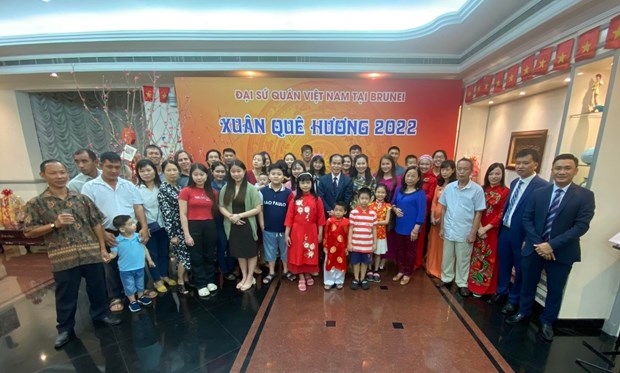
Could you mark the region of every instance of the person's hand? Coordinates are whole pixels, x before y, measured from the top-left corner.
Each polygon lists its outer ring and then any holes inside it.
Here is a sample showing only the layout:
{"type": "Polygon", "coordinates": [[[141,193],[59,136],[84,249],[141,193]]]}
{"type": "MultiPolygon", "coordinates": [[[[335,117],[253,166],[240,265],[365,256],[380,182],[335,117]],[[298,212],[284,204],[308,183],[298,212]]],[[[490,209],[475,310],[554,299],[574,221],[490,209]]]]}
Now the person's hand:
{"type": "Polygon", "coordinates": [[[101,251],[101,255],[104,262],[105,263],[109,263],[111,259],[110,256],[110,255],[105,248],[102,248],[101,251]]]}
{"type": "Polygon", "coordinates": [[[418,238],[418,232],[414,230],[413,229],[410,235],[411,242],[412,241],[416,241],[418,238]]]}
{"type": "Polygon", "coordinates": [[[176,245],[178,245],[180,240],[179,237],[174,237],[170,240],[171,244],[176,245]]]}
{"type": "Polygon", "coordinates": [[[156,266],[154,262],[151,260],[150,261],[149,259],[148,264],[150,268],[154,268],[156,266]]]}
{"type": "Polygon", "coordinates": [[[185,242],[187,246],[194,246],[194,241],[191,235],[190,236],[189,234],[185,236],[185,242]]]}
{"type": "Polygon", "coordinates": [[[396,216],[399,217],[399,218],[404,216],[404,214],[402,210],[403,209],[397,208],[399,207],[395,207],[393,208],[396,216]]]}
{"type": "Polygon", "coordinates": [[[478,233],[477,233],[479,237],[484,238],[486,238],[481,236],[486,236],[487,230],[485,227],[481,227],[478,229],[478,233]]]}
{"type": "Polygon", "coordinates": [[[106,231],[104,232],[105,240],[105,244],[109,247],[113,247],[117,246],[117,242],[116,237],[111,233],[106,231]]]}
{"type": "Polygon", "coordinates": [[[467,235],[466,242],[469,243],[474,243],[476,239],[476,233],[474,232],[467,235]]]}
{"type": "Polygon", "coordinates": [[[322,236],[318,236],[318,242],[320,245],[323,241],[323,237],[322,236]]]}
{"type": "Polygon", "coordinates": [[[333,210],[329,210],[330,211],[327,211],[329,217],[330,215],[330,218],[333,214],[333,210]]]}
{"type": "Polygon", "coordinates": [[[555,261],[556,259],[552,248],[547,241],[543,243],[539,244],[534,244],[535,249],[536,253],[542,257],[546,260],[551,260],[555,261]]]}
{"type": "Polygon", "coordinates": [[[346,252],[351,252],[352,250],[352,245],[348,244],[350,245],[348,245],[346,250],[348,251],[346,252]]]}
{"type": "Polygon", "coordinates": [[[143,244],[146,244],[150,238],[150,232],[147,226],[146,228],[142,228],[139,232],[140,240],[143,244]]]}
{"type": "Polygon", "coordinates": [[[285,238],[285,239],[287,246],[291,246],[291,241],[290,236],[286,235],[285,238]]]}
{"type": "Polygon", "coordinates": [[[440,228],[439,235],[442,240],[444,239],[444,232],[443,228],[440,228]]]}
{"type": "Polygon", "coordinates": [[[58,215],[57,216],[54,222],[55,227],[59,229],[67,225],[71,225],[75,223],[75,220],[72,214],[63,213],[58,215]]]}

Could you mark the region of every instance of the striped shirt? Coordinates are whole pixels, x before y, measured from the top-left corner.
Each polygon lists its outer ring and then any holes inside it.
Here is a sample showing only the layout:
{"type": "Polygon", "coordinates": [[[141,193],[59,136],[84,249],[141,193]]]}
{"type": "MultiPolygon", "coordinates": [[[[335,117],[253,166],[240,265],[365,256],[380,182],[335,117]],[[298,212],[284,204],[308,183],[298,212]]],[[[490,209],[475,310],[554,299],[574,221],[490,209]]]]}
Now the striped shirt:
{"type": "Polygon", "coordinates": [[[372,253],[374,240],[373,229],[377,223],[377,213],[372,209],[368,208],[364,211],[360,206],[351,211],[349,219],[350,220],[352,243],[352,251],[364,253],[372,253]]]}

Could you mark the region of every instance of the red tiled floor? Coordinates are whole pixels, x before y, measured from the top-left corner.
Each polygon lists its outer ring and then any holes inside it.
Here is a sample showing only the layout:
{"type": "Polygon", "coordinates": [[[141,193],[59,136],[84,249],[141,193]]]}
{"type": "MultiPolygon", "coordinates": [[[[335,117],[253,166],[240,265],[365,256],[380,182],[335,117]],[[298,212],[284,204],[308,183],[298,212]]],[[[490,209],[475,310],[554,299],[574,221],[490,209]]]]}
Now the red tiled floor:
{"type": "MultiPolygon", "coordinates": [[[[487,350],[491,344],[487,342],[483,348],[478,341],[486,339],[482,333],[476,337],[472,335],[450,305],[425,274],[418,270],[409,286],[401,286],[387,278],[381,285],[388,285],[388,290],[382,290],[374,283],[370,291],[334,290],[325,292],[320,284],[312,286],[304,294],[298,291],[295,283],[282,283],[249,361],[244,368],[249,372],[339,372],[362,371],[382,372],[397,371],[441,372],[454,371],[464,372],[511,371],[510,367],[496,352],[487,350]],[[393,322],[403,323],[404,329],[393,329],[393,322]],[[336,321],[336,327],[325,327],[328,320],[336,321]]],[[[239,354],[237,362],[246,358],[239,354]]]]}

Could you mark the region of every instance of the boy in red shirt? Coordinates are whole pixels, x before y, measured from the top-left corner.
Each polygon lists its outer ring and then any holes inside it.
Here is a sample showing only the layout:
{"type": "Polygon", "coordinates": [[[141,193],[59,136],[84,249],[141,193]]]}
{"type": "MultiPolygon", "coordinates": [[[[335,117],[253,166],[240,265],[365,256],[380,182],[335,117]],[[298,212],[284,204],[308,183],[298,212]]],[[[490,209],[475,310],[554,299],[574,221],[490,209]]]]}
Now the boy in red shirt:
{"type": "Polygon", "coordinates": [[[369,207],[371,196],[371,189],[363,187],[358,192],[358,206],[351,211],[349,219],[350,223],[348,242],[348,250],[350,254],[349,260],[353,267],[355,277],[351,285],[351,290],[357,290],[360,286],[365,290],[369,290],[369,284],[366,278],[366,274],[368,267],[372,262],[372,254],[376,248],[376,235],[377,215],[375,211],[369,207]]]}

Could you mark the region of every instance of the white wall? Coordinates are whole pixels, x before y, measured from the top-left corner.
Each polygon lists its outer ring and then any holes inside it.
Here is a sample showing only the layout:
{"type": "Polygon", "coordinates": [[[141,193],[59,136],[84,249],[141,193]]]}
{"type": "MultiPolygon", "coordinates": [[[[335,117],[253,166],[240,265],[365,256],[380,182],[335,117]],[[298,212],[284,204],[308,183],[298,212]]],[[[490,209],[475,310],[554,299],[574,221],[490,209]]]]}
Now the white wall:
{"type": "MultiPolygon", "coordinates": [[[[517,131],[524,131],[548,129],[547,141],[542,159],[540,176],[549,180],[552,160],[554,159],[566,98],[566,87],[555,90],[490,107],[488,125],[481,167],[481,174],[485,173],[488,166],[495,162],[506,163],[511,133],[517,131]]],[[[508,169],[506,179],[507,183],[518,177],[514,171],[508,169]]]]}
{"type": "MultiPolygon", "coordinates": [[[[455,161],[465,156],[469,157],[476,156],[480,163],[482,159],[489,112],[488,107],[479,105],[474,106],[465,104],[462,108],[455,153],[455,161]]],[[[484,172],[482,168],[479,176],[477,182],[483,182],[484,172]]]]}
{"type": "Polygon", "coordinates": [[[32,198],[45,188],[45,184],[38,175],[38,168],[42,159],[29,100],[28,94],[9,90],[0,90],[0,189],[10,188],[25,200],[32,198]]]}

